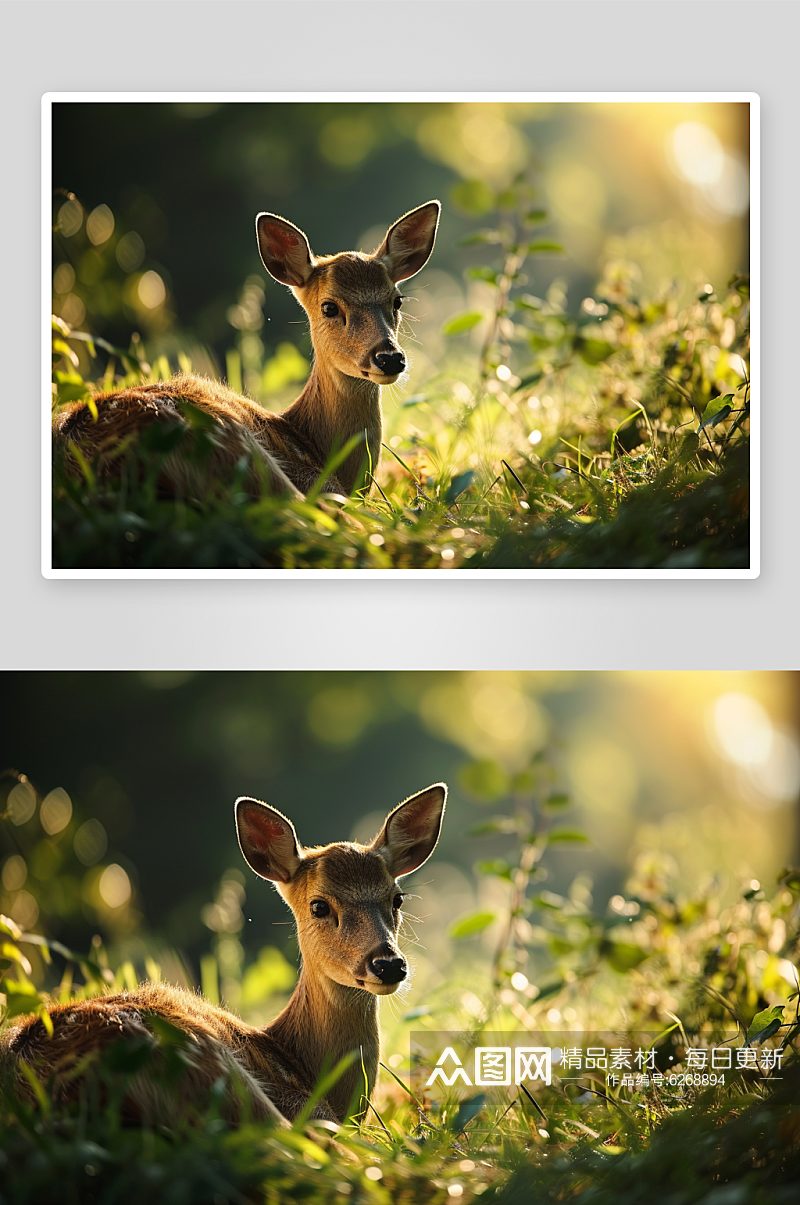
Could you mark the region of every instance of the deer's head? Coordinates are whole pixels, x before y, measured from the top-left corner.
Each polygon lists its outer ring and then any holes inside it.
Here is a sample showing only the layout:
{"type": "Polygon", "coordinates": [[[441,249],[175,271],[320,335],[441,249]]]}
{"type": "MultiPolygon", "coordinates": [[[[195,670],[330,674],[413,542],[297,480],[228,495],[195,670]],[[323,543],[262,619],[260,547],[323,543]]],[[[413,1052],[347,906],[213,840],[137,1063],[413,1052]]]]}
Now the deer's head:
{"type": "Polygon", "coordinates": [[[390,227],[381,245],[371,255],[348,251],[331,256],[314,257],[304,232],[286,220],[268,212],[257,215],[256,226],[259,250],[265,267],[276,280],[289,286],[308,315],[317,364],[333,367],[346,376],[370,380],[378,384],[392,384],[406,369],[406,358],[397,341],[402,299],[398,284],[418,273],[432,253],[441,207],[439,201],[432,201],[406,214],[390,227]]]}
{"type": "Polygon", "coordinates": [[[407,964],[398,947],[403,892],[397,881],[423,864],[437,844],[447,793],[445,784],[436,784],[403,802],[389,814],[379,834],[367,845],[345,842],[310,848],[300,847],[291,821],[269,805],[249,798],[238,798],[235,807],[237,833],[244,858],[258,875],[273,882],[295,915],[301,952],[305,966],[345,986],[362,989],[376,995],[391,995],[408,975],[407,964]]]}

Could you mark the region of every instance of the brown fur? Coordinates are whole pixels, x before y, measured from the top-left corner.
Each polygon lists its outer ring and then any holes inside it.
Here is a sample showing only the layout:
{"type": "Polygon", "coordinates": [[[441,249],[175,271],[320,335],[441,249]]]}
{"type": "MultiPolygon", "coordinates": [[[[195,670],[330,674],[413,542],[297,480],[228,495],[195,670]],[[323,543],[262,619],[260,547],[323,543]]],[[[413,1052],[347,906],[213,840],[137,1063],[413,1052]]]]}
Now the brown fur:
{"type": "Polygon", "coordinates": [[[382,245],[370,256],[356,251],[315,258],[302,231],[277,215],[260,214],[256,224],[262,260],[273,277],[289,286],[308,316],[315,361],[307,384],[295,402],[281,413],[269,412],[255,402],[206,377],[180,374],[170,380],[94,395],[97,421],[86,403],[76,403],[61,410],[54,418],[53,433],[57,448],[75,444],[109,476],[117,471],[121,449],[154,422],[186,425],[186,404],[197,407],[213,420],[214,453],[199,460],[181,454],[180,448],[168,457],[162,471],[163,488],[198,497],[206,493],[246,455],[254,466],[249,483],[254,494],[260,490],[263,476],[270,491],[304,495],[317,483],[329,456],[354,437],[366,437],[323,483],[324,491],[349,495],[367,464],[375,471],[380,457],[382,433],[380,386],[393,383],[406,367],[397,339],[400,322],[397,283],[416,273],[426,262],[433,248],[440,203],[431,202],[406,215],[390,228],[382,245]],[[383,371],[375,357],[398,354],[398,371],[383,371]],[[322,306],[333,303],[338,310],[333,317],[323,312],[322,306]]]}
{"type": "Polygon", "coordinates": [[[256,1028],[190,991],[160,983],[143,983],[134,992],[49,1006],[55,1035],[50,1039],[40,1018],[25,1018],[0,1036],[0,1070],[13,1074],[19,1095],[32,1095],[21,1062],[52,1083],[55,1096],[68,1101],[79,1092],[87,1064],[119,1037],[151,1045],[158,1058],[155,1017],[168,1022],[188,1036],[181,1053],[187,1068],[172,1092],[146,1067],[134,1077],[125,1103],[130,1116],[169,1124],[177,1107],[203,1106],[213,1085],[222,1078],[227,1084],[224,1114],[235,1123],[244,1111],[257,1120],[293,1120],[302,1109],[321,1074],[353,1050],[361,1055],[313,1110],[311,1117],[340,1123],[365,1089],[368,1098],[377,1079],[380,1045],[376,996],[393,993],[404,976],[384,982],[376,959],[402,960],[397,943],[402,916],[394,904],[400,890],[395,879],[419,867],[436,847],[447,790],[439,783],[397,806],[372,844],[338,843],[304,850],[298,845],[292,824],[276,810],[249,798],[237,800],[237,826],[244,855],[256,873],[274,882],[296,918],[302,965],[299,981],[285,1010],[265,1028],[256,1028]],[[330,913],[320,918],[312,914],[311,903],[325,901],[330,913]]]}

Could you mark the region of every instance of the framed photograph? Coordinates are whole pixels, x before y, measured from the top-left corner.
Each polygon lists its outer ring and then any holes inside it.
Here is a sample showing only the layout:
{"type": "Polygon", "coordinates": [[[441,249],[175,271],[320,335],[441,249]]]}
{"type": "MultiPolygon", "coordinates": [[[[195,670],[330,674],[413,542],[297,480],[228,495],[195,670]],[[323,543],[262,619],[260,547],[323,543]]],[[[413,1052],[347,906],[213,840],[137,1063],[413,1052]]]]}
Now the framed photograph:
{"type": "Polygon", "coordinates": [[[43,303],[42,572],[49,578],[345,576],[752,578],[759,574],[758,372],[759,264],[759,100],[754,94],[150,94],[62,94],[43,97],[42,272],[43,303]]]}

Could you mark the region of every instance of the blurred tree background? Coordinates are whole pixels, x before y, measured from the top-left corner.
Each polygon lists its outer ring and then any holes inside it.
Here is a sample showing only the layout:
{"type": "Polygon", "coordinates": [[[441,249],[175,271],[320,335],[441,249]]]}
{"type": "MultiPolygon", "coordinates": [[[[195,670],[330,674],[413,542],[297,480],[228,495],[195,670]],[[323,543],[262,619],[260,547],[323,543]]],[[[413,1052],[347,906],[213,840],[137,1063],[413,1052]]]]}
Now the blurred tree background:
{"type": "Polygon", "coordinates": [[[531,268],[529,288],[543,296],[554,282],[572,314],[592,294],[602,261],[622,256],[640,264],[643,290],[653,293],[674,278],[687,295],[707,283],[721,291],[732,273],[747,272],[748,106],[730,103],[56,103],[53,110],[54,310],[72,327],[82,327],[125,347],[133,331],[146,339],[149,356],[191,351],[192,365],[224,373],[226,352],[236,343],[244,369],[245,385],[257,395],[302,378],[307,365],[290,350],[298,344],[308,356],[304,322],[289,292],[268,280],[257,255],[253,216],[260,210],[275,210],[303,228],[317,253],[375,248],[388,224],[412,207],[438,195],[444,204],[442,227],[433,263],[413,289],[408,311],[419,319],[414,375],[424,377],[427,366],[441,364],[444,320],[465,306],[480,307],[488,287],[478,278],[464,282],[475,251],[459,243],[480,226],[498,193],[526,170],[548,219],[545,237],[563,244],[566,255],[555,263],[547,257],[531,268]],[[247,382],[248,366],[273,363],[270,381],[247,382]]]}
{"type": "MultiPolygon", "coordinates": [[[[237,847],[232,814],[233,798],[246,793],[268,801],[291,817],[304,844],[372,837],[393,805],[435,780],[451,784],[447,818],[435,858],[408,888],[419,896],[410,910],[426,921],[416,932],[423,946],[409,949],[418,969],[414,997],[462,972],[464,946],[453,940],[453,927],[476,910],[499,917],[469,939],[471,984],[489,964],[511,885],[503,866],[515,839],[498,828],[475,839],[468,831],[540,793],[555,801],[569,831],[589,838],[548,847],[537,875],[546,893],[580,892],[602,914],[632,876],[657,875],[675,892],[697,892],[716,878],[715,892],[734,901],[755,876],[768,889],[796,854],[800,760],[797,673],[579,673],[394,671],[279,673],[187,672],[7,673],[3,676],[4,712],[2,764],[28,776],[1,780],[0,912],[79,951],[99,932],[115,959],[131,958],[142,975],[156,954],[167,977],[199,982],[210,947],[216,951],[225,998],[241,1008],[292,986],[296,952],[286,910],[276,893],[246,870],[237,847]]],[[[549,964],[526,967],[531,982],[549,964]]]]}

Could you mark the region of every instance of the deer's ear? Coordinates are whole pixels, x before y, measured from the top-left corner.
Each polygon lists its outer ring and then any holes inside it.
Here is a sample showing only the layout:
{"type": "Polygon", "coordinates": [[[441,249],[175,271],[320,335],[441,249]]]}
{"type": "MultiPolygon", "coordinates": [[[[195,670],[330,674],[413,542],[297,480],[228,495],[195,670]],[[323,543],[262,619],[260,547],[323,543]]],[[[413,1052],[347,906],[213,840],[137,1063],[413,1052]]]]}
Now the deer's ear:
{"type": "Polygon", "coordinates": [[[391,874],[396,878],[410,873],[424,863],[432,853],[438,841],[447,795],[447,785],[439,783],[432,786],[403,802],[390,813],[381,831],[370,846],[384,858],[391,874]]]}
{"type": "Polygon", "coordinates": [[[390,227],[382,244],[373,254],[373,258],[383,261],[394,284],[407,279],[419,272],[431,255],[433,248],[441,210],[440,201],[434,200],[409,212],[390,227]]]}
{"type": "Polygon", "coordinates": [[[302,287],[306,285],[313,269],[315,261],[305,234],[290,222],[271,213],[260,213],[256,219],[256,231],[260,255],[268,272],[281,283],[295,287],[302,287]]]}
{"type": "Polygon", "coordinates": [[[250,798],[243,797],[236,800],[235,819],[240,848],[246,861],[259,876],[275,882],[288,883],[294,876],[302,858],[292,823],[274,808],[250,798]]]}

